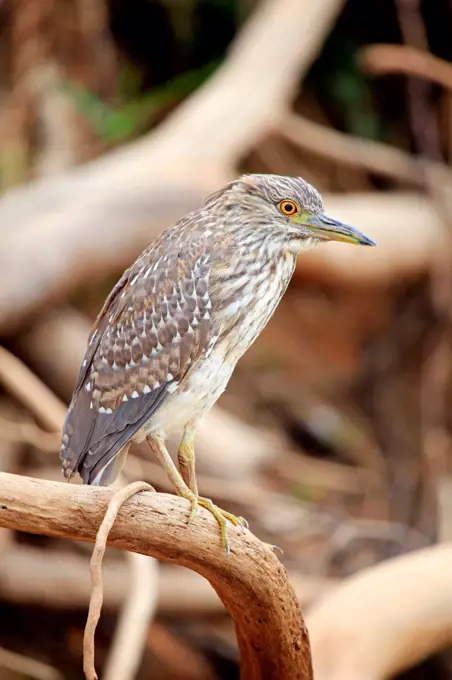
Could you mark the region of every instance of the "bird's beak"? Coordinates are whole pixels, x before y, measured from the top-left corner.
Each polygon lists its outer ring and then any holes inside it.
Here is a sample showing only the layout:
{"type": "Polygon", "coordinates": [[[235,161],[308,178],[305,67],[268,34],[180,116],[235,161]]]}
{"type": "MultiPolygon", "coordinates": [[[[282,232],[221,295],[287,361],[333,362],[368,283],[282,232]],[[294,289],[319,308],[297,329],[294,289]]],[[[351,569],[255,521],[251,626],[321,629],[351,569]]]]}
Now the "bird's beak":
{"type": "Polygon", "coordinates": [[[375,242],[353,227],[347,225],[330,217],[324,213],[318,214],[310,214],[304,224],[312,233],[314,237],[325,240],[338,241],[347,243],[364,245],[369,246],[376,246],[375,242]]]}

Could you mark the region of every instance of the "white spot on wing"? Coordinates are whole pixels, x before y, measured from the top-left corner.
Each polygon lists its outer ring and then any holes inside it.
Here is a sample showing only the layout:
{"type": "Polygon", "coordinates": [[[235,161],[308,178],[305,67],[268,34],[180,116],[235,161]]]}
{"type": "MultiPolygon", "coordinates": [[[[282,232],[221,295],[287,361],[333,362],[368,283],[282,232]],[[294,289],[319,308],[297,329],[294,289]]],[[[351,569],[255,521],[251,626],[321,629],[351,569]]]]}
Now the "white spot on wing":
{"type": "Polygon", "coordinates": [[[228,315],[233,315],[237,313],[240,309],[241,305],[241,301],[236,300],[227,306],[225,310],[224,309],[224,314],[230,316],[228,315]]]}

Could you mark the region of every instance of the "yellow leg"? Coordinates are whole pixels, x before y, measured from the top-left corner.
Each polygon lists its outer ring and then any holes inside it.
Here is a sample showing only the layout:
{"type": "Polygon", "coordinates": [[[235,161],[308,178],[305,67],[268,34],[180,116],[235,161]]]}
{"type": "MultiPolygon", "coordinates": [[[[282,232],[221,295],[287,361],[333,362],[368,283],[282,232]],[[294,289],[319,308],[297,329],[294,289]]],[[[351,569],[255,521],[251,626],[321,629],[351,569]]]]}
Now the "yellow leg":
{"type": "Polygon", "coordinates": [[[148,443],[166,472],[178,495],[188,500],[191,504],[191,509],[188,521],[189,523],[193,521],[196,515],[199,506],[206,508],[215,518],[219,524],[221,535],[221,542],[228,556],[230,551],[228,536],[228,520],[235,526],[239,526],[243,528],[247,526],[245,520],[238,518],[230,513],[214,505],[211,499],[201,497],[191,489],[189,488],[181,474],[177,469],[167,449],[163,436],[158,432],[147,438],[148,443]]]}
{"type": "Polygon", "coordinates": [[[154,433],[153,435],[146,438],[149,445],[167,474],[178,495],[185,497],[187,492],[190,492],[179,472],[174,464],[172,459],[167,449],[164,439],[160,433],[154,433]]]}
{"type": "Polygon", "coordinates": [[[192,426],[187,426],[184,431],[178,450],[178,462],[181,475],[185,483],[194,494],[198,496],[198,491],[195,470],[194,434],[194,430],[192,426]]]}

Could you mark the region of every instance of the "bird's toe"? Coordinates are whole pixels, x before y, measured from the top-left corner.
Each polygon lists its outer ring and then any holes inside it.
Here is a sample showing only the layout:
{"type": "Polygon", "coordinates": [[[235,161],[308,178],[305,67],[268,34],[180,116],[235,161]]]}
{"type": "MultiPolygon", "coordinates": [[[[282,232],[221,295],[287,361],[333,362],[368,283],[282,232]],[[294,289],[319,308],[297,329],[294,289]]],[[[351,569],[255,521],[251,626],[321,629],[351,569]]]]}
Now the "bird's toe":
{"type": "Polygon", "coordinates": [[[221,537],[221,544],[229,557],[230,552],[230,548],[228,532],[229,531],[228,522],[243,529],[248,529],[248,522],[242,517],[238,517],[220,508],[213,503],[211,499],[197,496],[195,494],[189,499],[191,503],[191,508],[187,523],[191,523],[195,518],[198,511],[199,507],[203,507],[211,513],[219,525],[221,537]]]}

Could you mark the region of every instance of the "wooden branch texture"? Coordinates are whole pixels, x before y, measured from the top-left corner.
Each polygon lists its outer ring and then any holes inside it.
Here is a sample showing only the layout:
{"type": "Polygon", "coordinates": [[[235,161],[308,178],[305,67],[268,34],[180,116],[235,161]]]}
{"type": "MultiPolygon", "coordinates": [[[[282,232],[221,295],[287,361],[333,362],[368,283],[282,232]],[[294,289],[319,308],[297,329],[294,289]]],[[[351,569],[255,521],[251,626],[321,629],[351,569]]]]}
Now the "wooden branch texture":
{"type": "MultiPolygon", "coordinates": [[[[248,531],[243,532],[230,527],[231,556],[227,558],[219,543],[218,526],[210,514],[202,508],[192,525],[187,525],[188,504],[183,500],[168,494],[141,493],[125,503],[110,534],[108,543],[115,547],[148,555],[192,569],[209,581],[234,619],[241,658],[241,676],[243,680],[313,680],[308,636],[295,594],[287,579],[285,570],[273,553],[248,531]]],[[[93,542],[114,490],[45,481],[0,472],[0,527],[31,533],[93,542]]]]}

